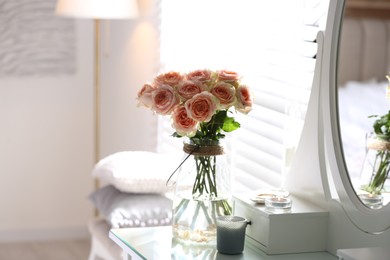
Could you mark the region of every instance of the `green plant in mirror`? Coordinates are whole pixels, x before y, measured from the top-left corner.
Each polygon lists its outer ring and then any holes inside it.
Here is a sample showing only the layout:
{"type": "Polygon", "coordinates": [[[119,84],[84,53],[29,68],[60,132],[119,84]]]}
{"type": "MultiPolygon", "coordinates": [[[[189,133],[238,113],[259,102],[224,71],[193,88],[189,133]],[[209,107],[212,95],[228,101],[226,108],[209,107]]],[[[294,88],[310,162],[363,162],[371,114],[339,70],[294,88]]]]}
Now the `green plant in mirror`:
{"type": "Polygon", "coordinates": [[[387,114],[380,116],[375,115],[370,117],[374,117],[378,118],[373,125],[375,135],[374,140],[368,143],[368,148],[377,150],[376,156],[374,162],[372,175],[369,184],[363,187],[363,189],[370,193],[375,194],[379,194],[383,191],[384,185],[386,181],[390,171],[390,110],[387,114]]]}

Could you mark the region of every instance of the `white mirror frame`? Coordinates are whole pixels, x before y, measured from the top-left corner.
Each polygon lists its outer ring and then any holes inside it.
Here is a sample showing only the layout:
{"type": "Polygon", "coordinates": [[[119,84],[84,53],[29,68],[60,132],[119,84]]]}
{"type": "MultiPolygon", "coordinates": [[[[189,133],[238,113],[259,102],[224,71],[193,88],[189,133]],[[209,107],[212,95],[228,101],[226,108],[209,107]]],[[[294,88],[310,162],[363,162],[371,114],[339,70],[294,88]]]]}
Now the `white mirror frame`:
{"type": "Polygon", "coordinates": [[[328,21],[324,40],[323,59],[321,71],[320,88],[320,103],[319,133],[320,159],[322,179],[328,187],[324,187],[325,192],[328,199],[335,200],[339,202],[350,220],[356,227],[366,233],[375,234],[382,233],[390,228],[390,206],[388,205],[380,209],[371,209],[365,206],[359,199],[355,192],[351,183],[345,163],[342,148],[340,129],[338,118],[337,77],[338,52],[339,38],[344,10],[345,0],[333,0],[330,4],[328,17],[335,17],[334,21],[328,21]],[[336,192],[338,197],[331,193],[332,189],[336,192]]]}

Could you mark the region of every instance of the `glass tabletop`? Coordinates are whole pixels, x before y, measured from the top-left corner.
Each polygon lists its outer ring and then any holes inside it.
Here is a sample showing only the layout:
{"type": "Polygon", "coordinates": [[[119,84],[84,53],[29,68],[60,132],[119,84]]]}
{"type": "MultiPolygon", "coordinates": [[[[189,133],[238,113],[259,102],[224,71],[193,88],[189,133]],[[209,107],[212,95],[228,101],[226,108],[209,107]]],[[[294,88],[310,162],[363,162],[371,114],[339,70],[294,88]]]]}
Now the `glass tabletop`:
{"type": "MultiPolygon", "coordinates": [[[[172,228],[169,226],[165,226],[161,227],[132,228],[111,229],[109,234],[110,238],[114,240],[124,251],[132,257],[131,259],[157,259],[162,256],[170,256],[171,246],[171,232],[172,228]]],[[[168,257],[164,259],[171,259],[168,257]]]]}
{"type": "Polygon", "coordinates": [[[118,244],[134,259],[214,259],[256,259],[259,253],[250,248],[245,247],[244,252],[238,255],[223,255],[218,252],[215,245],[214,246],[206,245],[189,245],[172,238],[172,226],[164,226],[162,227],[127,228],[110,230],[110,237],[118,244]]]}
{"type": "Polygon", "coordinates": [[[309,253],[299,254],[271,255],[267,255],[262,251],[253,247],[246,241],[243,253],[238,255],[225,255],[220,253],[216,250],[216,246],[198,246],[181,243],[172,237],[172,226],[163,226],[161,227],[147,227],[131,228],[111,229],[109,233],[110,238],[115,242],[130,256],[132,260],[137,259],[157,259],[161,260],[172,259],[179,260],[183,259],[210,260],[239,260],[249,259],[268,260],[304,260],[308,259],[325,260],[333,260],[338,259],[326,252],[309,253]]]}

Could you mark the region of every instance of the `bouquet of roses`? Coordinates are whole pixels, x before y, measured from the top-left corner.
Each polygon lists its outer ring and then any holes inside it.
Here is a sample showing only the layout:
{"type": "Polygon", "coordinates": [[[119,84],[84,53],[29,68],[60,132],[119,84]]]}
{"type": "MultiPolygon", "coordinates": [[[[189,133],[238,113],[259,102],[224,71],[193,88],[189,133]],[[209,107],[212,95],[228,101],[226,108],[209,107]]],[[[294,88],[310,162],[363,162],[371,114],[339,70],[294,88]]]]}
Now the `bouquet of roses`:
{"type": "Polygon", "coordinates": [[[225,70],[213,71],[204,69],[192,71],[188,73],[181,73],[173,71],[161,74],[154,78],[153,82],[144,84],[138,95],[138,104],[146,107],[158,114],[171,116],[172,122],[172,126],[176,131],[173,135],[177,137],[188,136],[192,141],[213,140],[218,140],[225,136],[222,132],[230,132],[239,128],[240,124],[229,115],[235,111],[233,110],[246,114],[252,109],[252,96],[249,88],[240,82],[241,78],[236,72],[225,70]]]}
{"type": "MultiPolygon", "coordinates": [[[[231,215],[232,209],[222,179],[229,176],[221,175],[226,173],[218,165],[217,155],[223,154],[223,150],[219,144],[219,140],[225,137],[225,132],[232,132],[241,126],[232,116],[236,111],[246,114],[252,109],[252,96],[248,87],[241,83],[241,78],[236,72],[225,70],[214,71],[208,70],[196,70],[188,73],[181,73],[173,71],[161,74],[155,77],[153,82],[144,84],[138,95],[138,104],[149,108],[157,114],[170,116],[175,132],[172,136],[179,137],[189,137],[190,143],[184,143],[183,150],[189,154],[179,166],[180,167],[189,156],[193,155],[195,167],[190,170],[196,176],[189,178],[189,188],[192,182],[192,191],[186,188],[186,196],[176,196],[177,202],[174,202],[173,230],[176,235],[183,238],[194,237],[200,241],[208,241],[208,234],[215,234],[215,218],[219,215],[231,215]],[[195,204],[186,199],[190,195],[195,204]],[[196,209],[192,209],[192,205],[196,205],[196,209]],[[195,234],[194,236],[186,234],[195,234]]],[[[168,181],[176,171],[175,169],[168,181]]],[[[186,164],[192,167],[193,164],[186,164]]]]}

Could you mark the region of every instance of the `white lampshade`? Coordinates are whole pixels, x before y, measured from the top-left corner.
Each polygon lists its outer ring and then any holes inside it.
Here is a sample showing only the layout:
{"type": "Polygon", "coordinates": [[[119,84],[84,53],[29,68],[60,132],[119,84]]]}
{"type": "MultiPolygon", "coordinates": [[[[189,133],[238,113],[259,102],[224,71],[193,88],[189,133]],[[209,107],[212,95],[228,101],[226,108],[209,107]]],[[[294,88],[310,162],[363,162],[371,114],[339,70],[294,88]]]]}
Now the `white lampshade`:
{"type": "Polygon", "coordinates": [[[127,19],[134,18],[138,16],[138,8],[136,0],[58,0],[56,8],[56,14],[64,16],[68,16],[78,18],[105,19],[127,19]]]}

